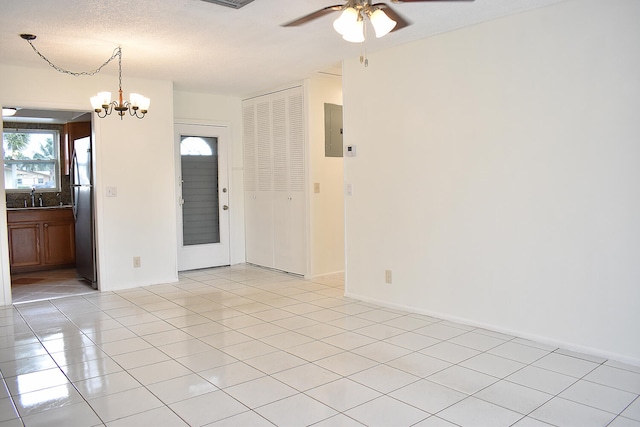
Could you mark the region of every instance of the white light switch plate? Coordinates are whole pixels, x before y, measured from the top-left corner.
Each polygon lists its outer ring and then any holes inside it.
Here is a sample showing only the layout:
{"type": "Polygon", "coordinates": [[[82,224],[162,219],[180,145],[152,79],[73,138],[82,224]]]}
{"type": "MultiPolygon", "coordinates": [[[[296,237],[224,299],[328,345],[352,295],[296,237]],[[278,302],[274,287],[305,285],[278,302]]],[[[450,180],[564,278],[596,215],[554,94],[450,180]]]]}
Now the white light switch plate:
{"type": "Polygon", "coordinates": [[[117,195],[117,187],[112,186],[108,186],[107,188],[106,186],[106,196],[109,197],[116,197],[117,195]]]}

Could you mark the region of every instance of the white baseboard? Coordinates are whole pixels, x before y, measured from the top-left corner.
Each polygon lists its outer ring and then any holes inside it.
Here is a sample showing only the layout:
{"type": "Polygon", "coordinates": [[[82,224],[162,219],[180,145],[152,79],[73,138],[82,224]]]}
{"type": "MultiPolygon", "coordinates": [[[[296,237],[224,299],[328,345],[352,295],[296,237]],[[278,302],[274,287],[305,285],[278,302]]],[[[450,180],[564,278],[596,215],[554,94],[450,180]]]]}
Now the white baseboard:
{"type": "Polygon", "coordinates": [[[404,305],[391,303],[364,296],[354,293],[345,291],[345,297],[390,308],[402,310],[412,313],[419,314],[459,323],[475,327],[486,329],[524,339],[530,340],[542,344],[567,350],[623,363],[635,366],[640,366],[640,359],[597,348],[581,345],[575,343],[563,341],[547,337],[511,329],[496,325],[479,322],[469,319],[460,317],[404,305]]]}

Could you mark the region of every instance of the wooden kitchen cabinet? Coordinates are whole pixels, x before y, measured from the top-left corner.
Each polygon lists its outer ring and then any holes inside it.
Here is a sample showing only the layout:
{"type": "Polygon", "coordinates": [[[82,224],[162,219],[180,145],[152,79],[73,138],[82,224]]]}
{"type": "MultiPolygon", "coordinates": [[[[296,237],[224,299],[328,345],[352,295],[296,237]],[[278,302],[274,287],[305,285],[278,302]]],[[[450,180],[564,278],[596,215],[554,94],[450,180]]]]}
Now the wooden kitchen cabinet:
{"type": "Polygon", "coordinates": [[[12,273],[53,269],[65,266],[73,266],[75,262],[75,228],[72,210],[68,208],[39,208],[34,209],[19,209],[7,211],[10,265],[12,273]]]}
{"type": "Polygon", "coordinates": [[[18,223],[8,225],[8,231],[10,258],[10,264],[12,272],[16,268],[25,268],[41,265],[40,250],[40,223],[18,223]]]}
{"type": "Polygon", "coordinates": [[[65,265],[75,263],[75,229],[73,221],[54,221],[43,223],[43,263],[46,265],[65,265]]]}

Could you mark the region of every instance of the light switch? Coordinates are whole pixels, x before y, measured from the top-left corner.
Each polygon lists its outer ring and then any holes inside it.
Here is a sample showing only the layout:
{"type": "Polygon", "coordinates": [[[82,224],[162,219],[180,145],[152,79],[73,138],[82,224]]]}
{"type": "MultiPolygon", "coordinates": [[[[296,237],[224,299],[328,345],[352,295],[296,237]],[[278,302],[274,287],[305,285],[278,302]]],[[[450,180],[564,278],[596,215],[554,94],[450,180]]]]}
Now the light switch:
{"type": "Polygon", "coordinates": [[[351,183],[347,183],[346,186],[346,193],[349,197],[350,196],[353,194],[353,188],[351,183]]]}
{"type": "Polygon", "coordinates": [[[314,183],[314,193],[320,193],[320,183],[314,183]]]}
{"type": "Polygon", "coordinates": [[[116,197],[117,195],[117,187],[112,186],[108,186],[107,188],[106,186],[106,196],[109,197],[116,197]]]}

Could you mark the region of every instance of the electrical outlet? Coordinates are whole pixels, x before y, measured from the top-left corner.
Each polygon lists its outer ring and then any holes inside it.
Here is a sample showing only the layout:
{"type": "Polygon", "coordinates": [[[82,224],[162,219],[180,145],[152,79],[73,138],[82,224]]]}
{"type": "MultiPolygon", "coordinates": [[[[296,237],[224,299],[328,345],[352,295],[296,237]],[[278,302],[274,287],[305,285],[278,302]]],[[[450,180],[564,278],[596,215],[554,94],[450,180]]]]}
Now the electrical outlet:
{"type": "Polygon", "coordinates": [[[390,270],[385,270],[385,282],[388,284],[392,284],[392,271],[390,270]]]}
{"type": "Polygon", "coordinates": [[[320,183],[314,183],[314,193],[320,193],[320,183]]]}
{"type": "Polygon", "coordinates": [[[138,268],[141,267],[141,258],[139,256],[135,256],[134,258],[133,256],[133,266],[134,268],[138,268]]]}

